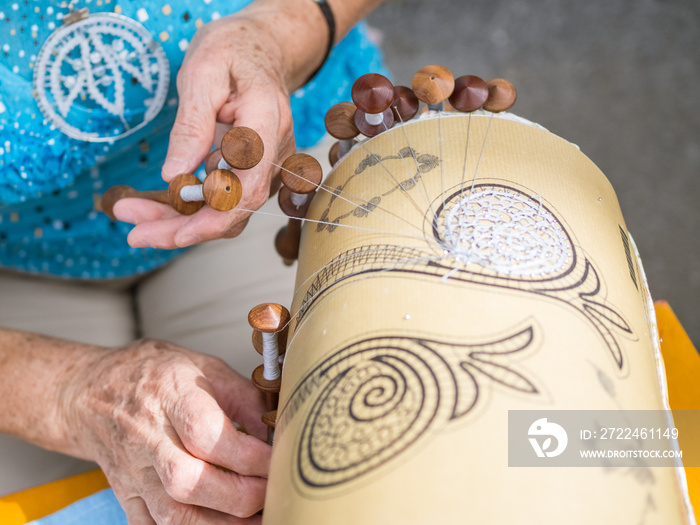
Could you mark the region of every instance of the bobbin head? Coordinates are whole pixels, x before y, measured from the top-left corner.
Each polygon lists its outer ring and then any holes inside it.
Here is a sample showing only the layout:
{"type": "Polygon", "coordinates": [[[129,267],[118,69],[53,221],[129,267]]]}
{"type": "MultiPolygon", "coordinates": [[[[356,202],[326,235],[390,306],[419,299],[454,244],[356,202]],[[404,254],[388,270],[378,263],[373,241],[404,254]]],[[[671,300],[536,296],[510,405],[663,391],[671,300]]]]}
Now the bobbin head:
{"type": "Polygon", "coordinates": [[[455,84],[454,89],[449,98],[449,102],[455,110],[462,112],[472,112],[482,108],[489,95],[489,88],[486,82],[479,77],[471,75],[464,75],[455,79],[455,84]]]}
{"type": "Polygon", "coordinates": [[[242,194],[242,185],[238,177],[234,173],[229,170],[223,169],[215,169],[206,177],[203,183],[203,195],[206,202],[213,209],[219,211],[228,211],[234,208],[240,201],[242,194]]]}
{"type": "Polygon", "coordinates": [[[264,145],[258,133],[251,129],[243,126],[231,128],[224,136],[221,142],[221,153],[225,161],[233,168],[242,170],[249,169],[257,165],[263,157],[264,151],[264,145]]]}
{"type": "Polygon", "coordinates": [[[391,106],[395,119],[400,122],[404,122],[413,118],[418,111],[420,103],[413,90],[405,86],[398,85],[393,87],[394,95],[391,106]]]}
{"type": "Polygon", "coordinates": [[[357,109],[365,113],[375,114],[384,112],[391,105],[394,95],[392,82],[382,75],[374,73],[369,73],[359,77],[355,82],[352,88],[351,95],[357,109]]]}
{"type": "Polygon", "coordinates": [[[515,87],[507,80],[500,78],[497,78],[487,81],[489,92],[488,98],[483,107],[487,110],[495,113],[505,111],[509,109],[515,104],[517,97],[517,93],[515,87]]]}
{"type": "Polygon", "coordinates": [[[414,75],[412,83],[412,89],[418,99],[430,105],[439,104],[448,98],[453,92],[455,85],[454,77],[450,70],[443,66],[439,65],[429,65],[422,68],[414,75]]]}
{"type": "Polygon", "coordinates": [[[248,321],[251,327],[260,332],[267,333],[273,333],[282,330],[289,322],[291,318],[289,311],[282,305],[275,303],[263,303],[256,306],[249,312],[248,321]]]}
{"type": "Polygon", "coordinates": [[[124,185],[118,185],[109,188],[103,195],[100,202],[101,209],[111,220],[117,220],[113,213],[113,208],[117,201],[124,198],[129,198],[137,195],[138,194],[137,190],[130,186],[124,185]]]}
{"type": "Polygon", "coordinates": [[[287,158],[282,165],[281,175],[282,183],[294,193],[302,194],[306,194],[316,190],[320,184],[323,176],[323,170],[320,164],[313,156],[302,153],[297,153],[287,158]]]}
{"type": "Polygon", "coordinates": [[[200,185],[201,181],[194,175],[190,174],[180,174],[171,180],[168,187],[168,199],[170,206],[182,215],[189,215],[193,214],[203,207],[205,201],[194,201],[188,202],[183,200],[181,196],[181,191],[183,187],[188,186],[200,185]]]}
{"type": "Polygon", "coordinates": [[[349,102],[341,102],[331,107],[327,112],[325,116],[325,126],[329,134],[335,138],[341,140],[350,140],[357,136],[359,133],[354,121],[354,116],[357,109],[355,105],[349,102]]]}

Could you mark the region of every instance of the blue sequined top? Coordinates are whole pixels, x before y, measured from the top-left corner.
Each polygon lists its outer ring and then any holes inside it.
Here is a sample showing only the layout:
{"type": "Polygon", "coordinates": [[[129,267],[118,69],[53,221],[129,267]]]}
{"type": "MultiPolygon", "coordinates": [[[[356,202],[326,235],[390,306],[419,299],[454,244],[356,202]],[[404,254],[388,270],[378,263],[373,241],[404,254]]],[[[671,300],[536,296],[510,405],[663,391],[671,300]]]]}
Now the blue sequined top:
{"type": "MultiPolygon", "coordinates": [[[[210,21],[240,10],[252,0],[172,0],[170,4],[148,0],[79,0],[74,7],[88,7],[91,12],[116,12],[140,23],[162,47],[170,65],[170,84],[163,109],[147,126],[117,141],[97,143],[70,138],[43,116],[32,93],[32,75],[42,43],[59,27],[68,10],[64,3],[41,0],[12,0],[0,3],[0,48],[3,56],[0,65],[0,266],[37,274],[89,279],[115,278],[143,273],[162,265],[183,250],[131,249],[125,239],[132,225],[113,221],[94,209],[94,203],[109,186],[126,183],[140,190],[165,188],[160,172],[177,106],[175,78],[188,44],[198,27],[210,21]]],[[[312,82],[294,94],[291,100],[297,146],[304,147],[315,144],[325,132],[323,119],[325,111],[337,101],[349,100],[352,83],[358,76],[371,71],[383,71],[380,52],[368,39],[366,26],[359,24],[335,47],[325,65],[312,82]]]]}

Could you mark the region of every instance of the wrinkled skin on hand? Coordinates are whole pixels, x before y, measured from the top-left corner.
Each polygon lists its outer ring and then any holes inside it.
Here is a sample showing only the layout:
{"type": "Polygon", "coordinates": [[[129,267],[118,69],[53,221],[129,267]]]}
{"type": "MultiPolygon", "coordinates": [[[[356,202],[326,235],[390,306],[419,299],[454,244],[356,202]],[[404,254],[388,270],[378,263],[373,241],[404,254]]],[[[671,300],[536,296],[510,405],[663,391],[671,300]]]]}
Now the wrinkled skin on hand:
{"type": "MultiPolygon", "coordinates": [[[[296,13],[298,20],[290,20],[290,14],[257,2],[238,13],[209,23],[198,31],[189,46],[177,79],[179,106],[162,175],[167,183],[178,174],[194,172],[209,152],[215,139],[217,123],[249,127],[258,132],[264,143],[265,151],[264,158],[278,165],[295,150],[288,84],[296,87],[289,70],[299,62],[293,58],[295,50],[282,41],[281,35],[305,29],[301,14],[296,13]]],[[[279,170],[264,159],[256,168],[237,172],[243,184],[243,196],[238,208],[227,212],[217,212],[206,206],[191,216],[181,216],[165,205],[141,199],[125,199],[115,204],[114,213],[121,220],[137,224],[128,237],[129,244],[136,247],[150,246],[167,249],[187,246],[219,238],[235,237],[242,232],[250,212],[241,210],[256,210],[269,198],[271,179],[279,170]]]]}
{"type": "Polygon", "coordinates": [[[263,437],[267,431],[259,419],[264,407],[260,395],[250,382],[231,369],[220,359],[196,353],[166,342],[142,340],[121,348],[98,352],[90,367],[71,388],[70,409],[72,423],[79,432],[80,447],[101,466],[128,517],[130,525],[158,523],[255,524],[261,522],[261,516],[256,514],[263,506],[271,448],[255,436],[263,437]],[[231,420],[238,422],[254,435],[249,435],[237,430],[231,420]]]}

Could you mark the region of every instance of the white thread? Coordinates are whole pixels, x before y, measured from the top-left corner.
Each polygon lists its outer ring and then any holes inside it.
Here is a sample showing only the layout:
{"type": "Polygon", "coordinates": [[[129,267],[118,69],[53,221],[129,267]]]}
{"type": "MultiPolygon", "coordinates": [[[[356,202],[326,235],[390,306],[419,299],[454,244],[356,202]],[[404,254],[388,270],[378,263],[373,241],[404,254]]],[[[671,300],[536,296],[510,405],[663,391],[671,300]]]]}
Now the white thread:
{"type": "Polygon", "coordinates": [[[183,201],[187,202],[202,201],[204,200],[203,191],[203,184],[196,184],[194,185],[185,186],[180,190],[180,195],[183,201]]]}
{"type": "Polygon", "coordinates": [[[478,189],[457,199],[446,208],[441,226],[441,236],[447,245],[450,252],[455,258],[467,264],[473,263],[501,274],[524,277],[549,274],[565,268],[572,255],[572,248],[566,234],[554,216],[540,203],[523,195],[498,188],[487,187],[478,189]]]}
{"type": "Polygon", "coordinates": [[[426,105],[428,105],[428,109],[432,111],[441,112],[444,110],[444,102],[441,101],[441,102],[433,104],[429,103],[426,105]]]}
{"type": "Polygon", "coordinates": [[[219,168],[217,169],[224,169],[231,170],[232,168],[233,167],[229,165],[223,157],[219,160],[217,167],[219,168]]]}
{"type": "Polygon", "coordinates": [[[262,332],[263,346],[263,378],[270,381],[280,378],[279,355],[277,333],[268,333],[262,332]]]}
{"type": "Polygon", "coordinates": [[[368,124],[375,126],[380,125],[383,121],[383,113],[375,113],[377,114],[366,113],[365,118],[368,124]]]}
{"type": "Polygon", "coordinates": [[[309,198],[310,194],[302,194],[291,192],[290,196],[292,204],[296,207],[299,208],[305,205],[309,198]]]}
{"type": "Polygon", "coordinates": [[[339,142],[338,155],[339,160],[346,155],[352,148],[354,144],[353,138],[348,140],[340,140],[339,142]]]}

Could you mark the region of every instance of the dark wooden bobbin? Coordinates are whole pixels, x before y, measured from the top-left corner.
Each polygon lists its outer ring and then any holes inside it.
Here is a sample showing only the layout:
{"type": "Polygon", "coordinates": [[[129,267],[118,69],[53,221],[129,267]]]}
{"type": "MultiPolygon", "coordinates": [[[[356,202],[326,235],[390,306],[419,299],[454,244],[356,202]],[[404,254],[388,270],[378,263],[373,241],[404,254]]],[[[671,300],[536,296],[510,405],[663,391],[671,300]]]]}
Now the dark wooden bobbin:
{"type": "Polygon", "coordinates": [[[243,126],[233,128],[226,133],[222,139],[221,144],[221,150],[222,160],[219,164],[219,168],[243,170],[250,169],[257,165],[263,157],[264,151],[264,144],[258,133],[251,129],[243,126]]]}
{"type": "Polygon", "coordinates": [[[488,98],[483,106],[485,110],[496,113],[505,111],[509,109],[515,104],[517,97],[517,93],[515,87],[507,80],[500,78],[497,78],[487,81],[489,92],[488,98]]]}
{"type": "Polygon", "coordinates": [[[357,107],[349,102],[341,102],[331,107],[325,115],[325,126],[329,134],[339,140],[331,148],[329,155],[329,160],[331,165],[335,165],[339,159],[349,152],[353,145],[355,137],[360,133],[355,123],[354,119],[357,107]]]}
{"type": "MultiPolygon", "coordinates": [[[[282,305],[274,303],[264,303],[255,307],[249,312],[248,319],[249,323],[253,329],[261,334],[262,342],[262,352],[264,363],[255,369],[252,375],[252,381],[256,388],[264,394],[267,411],[277,410],[281,378],[281,371],[279,363],[279,333],[287,329],[291,317],[288,310],[282,305]]],[[[268,427],[268,442],[272,441],[272,428],[268,427]]]]}
{"type": "Polygon", "coordinates": [[[455,79],[455,84],[454,89],[449,98],[449,102],[455,110],[462,112],[472,112],[482,108],[489,95],[489,89],[487,84],[484,80],[477,76],[469,75],[464,75],[455,79]]]}
{"type": "Polygon", "coordinates": [[[372,137],[392,127],[394,122],[394,116],[390,106],[394,98],[393,85],[385,76],[374,73],[368,73],[358,78],[354,84],[351,93],[357,110],[354,117],[355,124],[360,132],[368,137],[372,137]]]}
{"type": "Polygon", "coordinates": [[[298,259],[301,233],[301,227],[302,219],[290,218],[287,225],[281,228],[278,232],[275,238],[275,249],[282,259],[285,265],[290,266],[298,259]]]}
{"type": "Polygon", "coordinates": [[[316,189],[320,186],[323,174],[322,165],[313,157],[306,154],[294,154],[285,160],[282,166],[281,177],[283,186],[280,190],[278,200],[280,207],[285,214],[291,217],[301,218],[305,217],[307,209],[316,189]]]}
{"type": "Polygon", "coordinates": [[[443,66],[439,65],[429,65],[420,69],[413,77],[412,86],[413,91],[419,100],[426,103],[431,111],[442,111],[444,108],[444,101],[449,98],[453,91],[455,86],[455,82],[454,77],[450,70],[443,66]]]}
{"type": "Polygon", "coordinates": [[[398,85],[393,87],[394,95],[391,106],[396,121],[405,122],[414,117],[418,111],[420,105],[420,101],[416,96],[412,89],[406,86],[398,85]]]}

